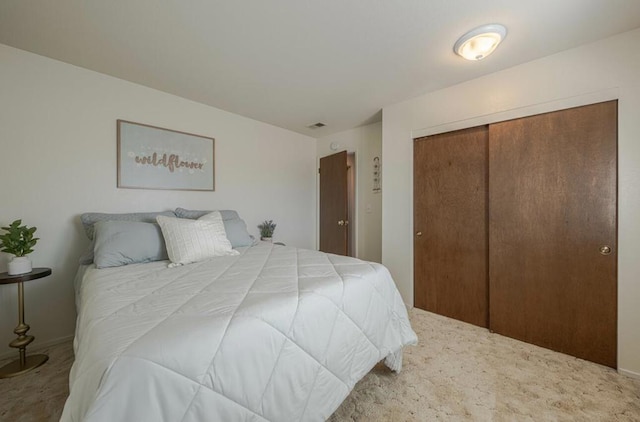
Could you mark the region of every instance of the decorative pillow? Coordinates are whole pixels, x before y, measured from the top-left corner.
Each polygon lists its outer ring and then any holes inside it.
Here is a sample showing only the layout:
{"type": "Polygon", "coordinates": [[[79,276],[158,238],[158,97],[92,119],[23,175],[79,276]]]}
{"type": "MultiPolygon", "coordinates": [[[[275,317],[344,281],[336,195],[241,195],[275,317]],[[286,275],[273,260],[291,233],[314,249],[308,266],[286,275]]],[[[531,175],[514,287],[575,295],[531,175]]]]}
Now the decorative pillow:
{"type": "Polygon", "coordinates": [[[97,221],[94,226],[95,242],[93,260],[98,268],[116,267],[136,263],[141,263],[168,259],[164,240],[158,224],[140,222],[124,221],[97,221]]]}
{"type": "Polygon", "coordinates": [[[165,211],[161,212],[133,213],[114,214],[110,213],[85,213],[81,215],[81,220],[86,234],[90,241],[94,239],[94,224],[100,221],[128,221],[152,223],[156,223],[156,217],[160,215],[170,217],[176,217],[175,213],[172,211],[165,211]]]}
{"type": "MultiPolygon", "coordinates": [[[[248,233],[245,221],[241,219],[235,210],[220,210],[219,213],[221,214],[227,238],[228,238],[234,248],[246,246],[250,246],[254,244],[254,238],[248,233]]],[[[181,208],[177,208],[175,211],[175,215],[180,218],[197,219],[212,212],[213,211],[189,210],[181,208]]]]}
{"type": "Polygon", "coordinates": [[[220,212],[215,211],[195,220],[158,216],[157,220],[165,240],[168,256],[171,261],[170,267],[196,262],[216,256],[235,255],[240,253],[232,249],[232,245],[227,238],[220,212]]]}

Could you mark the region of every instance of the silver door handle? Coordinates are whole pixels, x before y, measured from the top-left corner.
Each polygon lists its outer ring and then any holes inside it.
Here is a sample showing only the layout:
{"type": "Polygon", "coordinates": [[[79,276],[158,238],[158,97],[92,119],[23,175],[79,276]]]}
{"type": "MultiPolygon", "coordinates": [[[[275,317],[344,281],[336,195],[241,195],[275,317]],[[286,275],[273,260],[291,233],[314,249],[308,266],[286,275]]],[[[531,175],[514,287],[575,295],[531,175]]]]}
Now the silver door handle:
{"type": "Polygon", "coordinates": [[[336,223],[340,226],[344,226],[345,225],[345,221],[344,220],[340,220],[336,223]]]}

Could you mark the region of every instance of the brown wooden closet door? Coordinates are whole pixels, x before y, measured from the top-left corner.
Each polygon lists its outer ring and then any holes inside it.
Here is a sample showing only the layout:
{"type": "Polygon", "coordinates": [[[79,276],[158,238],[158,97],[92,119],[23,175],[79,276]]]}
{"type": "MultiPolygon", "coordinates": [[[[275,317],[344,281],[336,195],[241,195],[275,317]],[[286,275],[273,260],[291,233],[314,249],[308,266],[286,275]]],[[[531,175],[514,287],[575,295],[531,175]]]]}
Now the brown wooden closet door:
{"type": "Polygon", "coordinates": [[[414,141],[414,246],[414,294],[416,307],[481,326],[486,328],[488,315],[487,246],[487,127],[483,126],[419,139],[414,141]]]}
{"type": "Polygon", "coordinates": [[[616,237],[617,135],[617,102],[612,101],[489,125],[490,257],[490,328],[498,333],[609,366],[616,367],[617,316],[617,241],[616,237]],[[603,255],[600,249],[606,245],[611,249],[610,255],[603,255]]]}

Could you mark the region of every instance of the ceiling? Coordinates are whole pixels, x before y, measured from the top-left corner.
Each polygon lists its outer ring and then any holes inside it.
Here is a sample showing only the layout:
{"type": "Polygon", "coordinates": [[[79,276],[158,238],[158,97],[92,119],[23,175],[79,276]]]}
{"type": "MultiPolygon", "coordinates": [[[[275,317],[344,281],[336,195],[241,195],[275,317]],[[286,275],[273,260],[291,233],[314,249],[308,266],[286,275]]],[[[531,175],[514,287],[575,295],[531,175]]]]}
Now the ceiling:
{"type": "Polygon", "coordinates": [[[599,39],[640,27],[640,1],[634,0],[454,0],[252,0],[118,0],[100,1],[72,0],[40,1],[0,0],[0,42],[12,46],[143,85],[314,137],[319,137],[379,120],[384,106],[599,39]],[[468,62],[453,54],[452,47],[458,37],[478,25],[496,22],[508,27],[508,36],[493,55],[479,62],[468,62]],[[318,121],[328,125],[318,130],[306,127],[318,121]]]}

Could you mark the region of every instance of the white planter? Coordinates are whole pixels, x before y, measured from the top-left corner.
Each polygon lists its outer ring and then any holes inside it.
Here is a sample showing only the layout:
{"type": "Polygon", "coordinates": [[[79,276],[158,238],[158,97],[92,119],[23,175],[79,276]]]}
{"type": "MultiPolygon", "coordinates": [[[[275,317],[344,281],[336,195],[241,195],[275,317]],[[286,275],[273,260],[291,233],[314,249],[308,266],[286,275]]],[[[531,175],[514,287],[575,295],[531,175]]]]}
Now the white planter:
{"type": "Polygon", "coordinates": [[[14,257],[8,264],[8,275],[16,275],[28,273],[32,271],[32,264],[28,257],[24,256],[25,257],[14,257]]]}
{"type": "Polygon", "coordinates": [[[272,237],[261,237],[261,240],[264,241],[268,242],[272,242],[272,237]]]}

